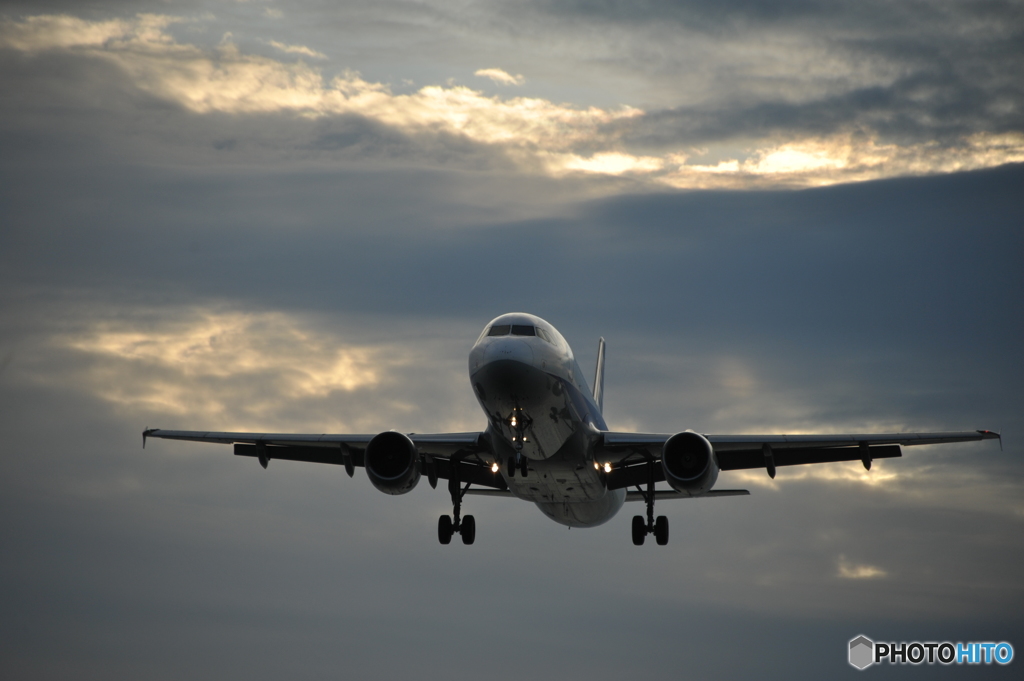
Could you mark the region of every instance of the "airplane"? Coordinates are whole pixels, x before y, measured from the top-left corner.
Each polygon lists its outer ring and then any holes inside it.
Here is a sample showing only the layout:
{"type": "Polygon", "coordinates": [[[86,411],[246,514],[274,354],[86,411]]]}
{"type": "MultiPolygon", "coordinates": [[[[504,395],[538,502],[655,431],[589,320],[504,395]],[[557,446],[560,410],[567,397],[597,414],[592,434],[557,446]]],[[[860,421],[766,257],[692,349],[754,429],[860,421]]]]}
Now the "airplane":
{"type": "Polygon", "coordinates": [[[487,428],[479,432],[422,434],[387,431],[376,434],[289,434],[188,431],[144,429],[143,440],[158,438],[233,445],[234,455],[255,457],[265,470],[274,459],[342,465],[350,478],[362,466],[374,488],[391,496],[411,492],[424,474],[433,489],[441,478],[447,481],[454,512],[439,518],[437,529],[440,544],[449,544],[456,533],[467,546],[476,540],[475,516],[460,514],[465,495],[512,497],[532,502],[551,520],[570,527],[594,528],[612,519],[628,500],[646,503],[646,516],[632,517],[632,543],[640,546],[651,533],[659,546],[669,543],[668,517],[654,515],[655,501],[749,495],[747,490],[714,488],[721,471],[762,468],[774,479],[777,467],[860,460],[868,470],[873,460],[902,456],[901,447],[1002,438],[989,430],[959,432],[826,435],[714,435],[685,430],[673,433],[641,433],[609,431],[603,417],[605,339],[599,340],[593,388],[589,387],[568,343],[552,324],[531,314],[509,312],[488,323],[469,352],[469,376],[476,398],[487,417],[487,428]],[[663,481],[670,489],[655,489],[663,481]]]}

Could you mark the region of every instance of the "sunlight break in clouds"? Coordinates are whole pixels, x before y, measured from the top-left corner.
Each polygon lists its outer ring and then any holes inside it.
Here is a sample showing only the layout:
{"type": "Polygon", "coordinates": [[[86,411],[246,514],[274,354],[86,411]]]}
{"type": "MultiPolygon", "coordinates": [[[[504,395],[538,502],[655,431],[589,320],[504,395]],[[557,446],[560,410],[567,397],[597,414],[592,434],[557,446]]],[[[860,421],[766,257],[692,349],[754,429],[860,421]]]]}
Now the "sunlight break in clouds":
{"type": "MultiPolygon", "coordinates": [[[[865,131],[849,130],[812,138],[755,140],[710,165],[677,148],[636,155],[623,148],[623,132],[645,117],[645,111],[625,105],[616,110],[577,107],[538,98],[489,96],[465,86],[426,86],[410,94],[393,94],[387,84],[365,81],[357,72],[347,71],[327,81],[321,71],[302,62],[290,63],[241,52],[228,35],[217,48],[206,49],[176,42],[165,30],[183,18],[141,14],[130,20],[89,21],[68,16],[38,16],[0,22],[0,46],[26,52],[54,50],[115,63],[137,88],[199,114],[224,113],[239,115],[287,113],[310,118],[357,114],[429,145],[445,134],[494,148],[527,172],[558,177],[573,174],[625,175],[651,184],[683,189],[817,186],[890,177],[971,170],[1024,160],[1024,133],[977,133],[952,148],[928,142],[910,145],[884,144],[865,131]]],[[[522,84],[523,78],[492,67],[475,73],[503,84],[522,84]]],[[[325,58],[310,48],[273,42],[269,43],[286,53],[325,58]]]]}
{"type": "Polygon", "coordinates": [[[336,391],[350,392],[380,384],[380,370],[389,368],[379,348],[338,346],[337,340],[303,328],[297,321],[281,313],[252,314],[200,312],[180,321],[168,322],[153,329],[100,324],[80,334],[60,338],[57,345],[92,356],[93,360],[86,381],[99,396],[122,407],[150,411],[160,415],[191,416],[210,420],[239,407],[254,418],[271,415],[282,409],[282,400],[321,399],[336,391]]]}
{"type": "Polygon", "coordinates": [[[845,556],[840,555],[838,562],[838,577],[845,579],[859,579],[857,580],[883,578],[887,576],[887,572],[880,568],[874,566],[863,564],[854,564],[847,560],[845,556]]]}
{"type": "Polygon", "coordinates": [[[477,70],[474,75],[480,77],[485,77],[490,79],[496,83],[504,85],[520,85],[524,84],[525,80],[524,76],[518,74],[514,76],[501,69],[495,68],[477,70]]]}

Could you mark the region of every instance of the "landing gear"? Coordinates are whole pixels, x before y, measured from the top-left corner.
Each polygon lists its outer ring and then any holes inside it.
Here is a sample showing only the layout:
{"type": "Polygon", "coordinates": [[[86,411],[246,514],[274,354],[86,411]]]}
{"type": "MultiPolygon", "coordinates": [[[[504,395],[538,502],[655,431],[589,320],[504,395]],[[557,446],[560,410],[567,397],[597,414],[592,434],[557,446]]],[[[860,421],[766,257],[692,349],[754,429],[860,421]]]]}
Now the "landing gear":
{"type": "Polygon", "coordinates": [[[512,433],[512,441],[516,451],[514,458],[510,457],[507,464],[508,478],[513,477],[518,466],[521,477],[528,477],[528,459],[522,455],[523,444],[526,440],[526,432],[533,422],[523,411],[521,407],[516,406],[506,421],[512,433]]]}
{"type": "Polygon", "coordinates": [[[633,544],[638,546],[643,545],[647,534],[654,534],[657,544],[663,546],[668,544],[669,536],[669,524],[667,516],[658,516],[653,526],[649,526],[643,516],[638,515],[633,517],[632,522],[632,538],[633,544]]]}
{"type": "Polygon", "coordinates": [[[443,515],[439,517],[438,526],[438,535],[439,541],[442,545],[446,545],[450,543],[453,535],[454,529],[451,517],[447,515],[443,515]]]}
{"type": "Polygon", "coordinates": [[[514,477],[517,469],[518,468],[520,475],[524,478],[526,478],[528,474],[528,458],[524,456],[518,450],[514,457],[509,457],[507,461],[507,473],[509,478],[514,477]]]}
{"type": "Polygon", "coordinates": [[[646,519],[639,515],[633,517],[631,530],[633,544],[639,546],[643,544],[647,534],[655,534],[656,544],[664,546],[668,544],[669,536],[669,524],[667,516],[658,516],[656,521],[654,515],[654,505],[655,499],[653,462],[648,464],[649,472],[646,492],[637,486],[646,503],[647,511],[646,519]]]}
{"type": "Polygon", "coordinates": [[[647,531],[646,524],[642,516],[637,515],[632,518],[632,536],[633,544],[638,546],[643,545],[647,531]]]}
{"type": "Polygon", "coordinates": [[[476,530],[474,515],[467,515],[462,521],[460,531],[463,543],[466,545],[471,545],[474,543],[476,530]]]}
{"type": "Polygon", "coordinates": [[[460,487],[459,470],[459,465],[456,460],[452,465],[451,474],[449,480],[449,489],[453,504],[453,516],[443,515],[439,517],[438,526],[438,540],[443,545],[448,545],[451,541],[453,534],[460,533],[464,545],[471,545],[475,542],[476,529],[475,518],[471,514],[461,518],[461,501],[471,483],[466,484],[464,488],[460,487]]]}
{"type": "Polygon", "coordinates": [[[475,519],[473,515],[467,515],[459,520],[458,515],[454,523],[451,516],[445,515],[439,516],[438,527],[438,536],[439,542],[443,545],[447,545],[451,543],[452,538],[454,533],[460,533],[463,544],[470,545],[474,544],[476,531],[475,519]]]}
{"type": "Polygon", "coordinates": [[[654,532],[657,544],[662,546],[667,545],[669,538],[669,524],[666,516],[659,516],[656,521],[654,529],[654,532]]]}

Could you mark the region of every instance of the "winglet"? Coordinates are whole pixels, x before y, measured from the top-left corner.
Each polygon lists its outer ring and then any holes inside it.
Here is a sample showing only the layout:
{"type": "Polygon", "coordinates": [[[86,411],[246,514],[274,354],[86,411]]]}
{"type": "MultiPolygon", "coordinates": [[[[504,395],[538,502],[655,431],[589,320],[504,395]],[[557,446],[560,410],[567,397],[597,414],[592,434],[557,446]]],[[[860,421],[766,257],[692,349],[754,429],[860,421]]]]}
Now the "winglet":
{"type": "Polygon", "coordinates": [[[160,429],[153,429],[145,428],[142,435],[143,439],[143,449],[145,449],[147,437],[152,433],[160,429]]]}
{"type": "Polygon", "coordinates": [[[975,432],[977,432],[981,435],[981,439],[999,439],[1000,451],[1004,451],[1002,442],[1001,433],[987,430],[979,430],[975,432]]]}
{"type": "Polygon", "coordinates": [[[604,378],[605,356],[605,340],[602,336],[599,340],[599,342],[593,387],[593,397],[598,406],[603,415],[603,390],[604,378]]]}

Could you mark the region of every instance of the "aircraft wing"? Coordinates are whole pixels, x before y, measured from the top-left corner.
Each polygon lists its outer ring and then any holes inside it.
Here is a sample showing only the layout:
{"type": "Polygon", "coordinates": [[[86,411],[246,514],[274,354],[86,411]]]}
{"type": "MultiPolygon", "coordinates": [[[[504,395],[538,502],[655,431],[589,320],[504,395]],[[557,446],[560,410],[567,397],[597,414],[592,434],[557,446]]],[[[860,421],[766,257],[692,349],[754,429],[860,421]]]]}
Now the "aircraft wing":
{"type": "MultiPolygon", "coordinates": [[[[721,470],[768,468],[774,478],[773,467],[860,460],[868,467],[873,459],[901,457],[901,446],[963,442],[990,439],[1001,439],[998,433],[985,430],[958,432],[871,434],[798,435],[705,435],[712,447],[721,470]],[[771,469],[766,463],[771,456],[771,469]]],[[[673,434],[605,432],[596,453],[599,461],[611,463],[608,484],[610,489],[633,486],[647,481],[647,464],[660,460],[663,445],[673,434]]],[[[654,470],[658,482],[665,478],[658,465],[654,470]]]]}
{"type": "MultiPolygon", "coordinates": [[[[262,457],[261,464],[275,459],[341,465],[351,474],[353,469],[364,465],[363,456],[366,445],[377,434],[299,434],[187,431],[148,429],[143,432],[143,445],[148,438],[153,438],[233,445],[233,453],[238,456],[262,457]]],[[[464,433],[407,434],[416,446],[420,455],[429,458],[438,478],[449,479],[453,459],[460,463],[459,480],[477,485],[499,489],[506,489],[503,477],[494,474],[476,455],[486,449],[481,432],[462,432],[464,433]]]]}

